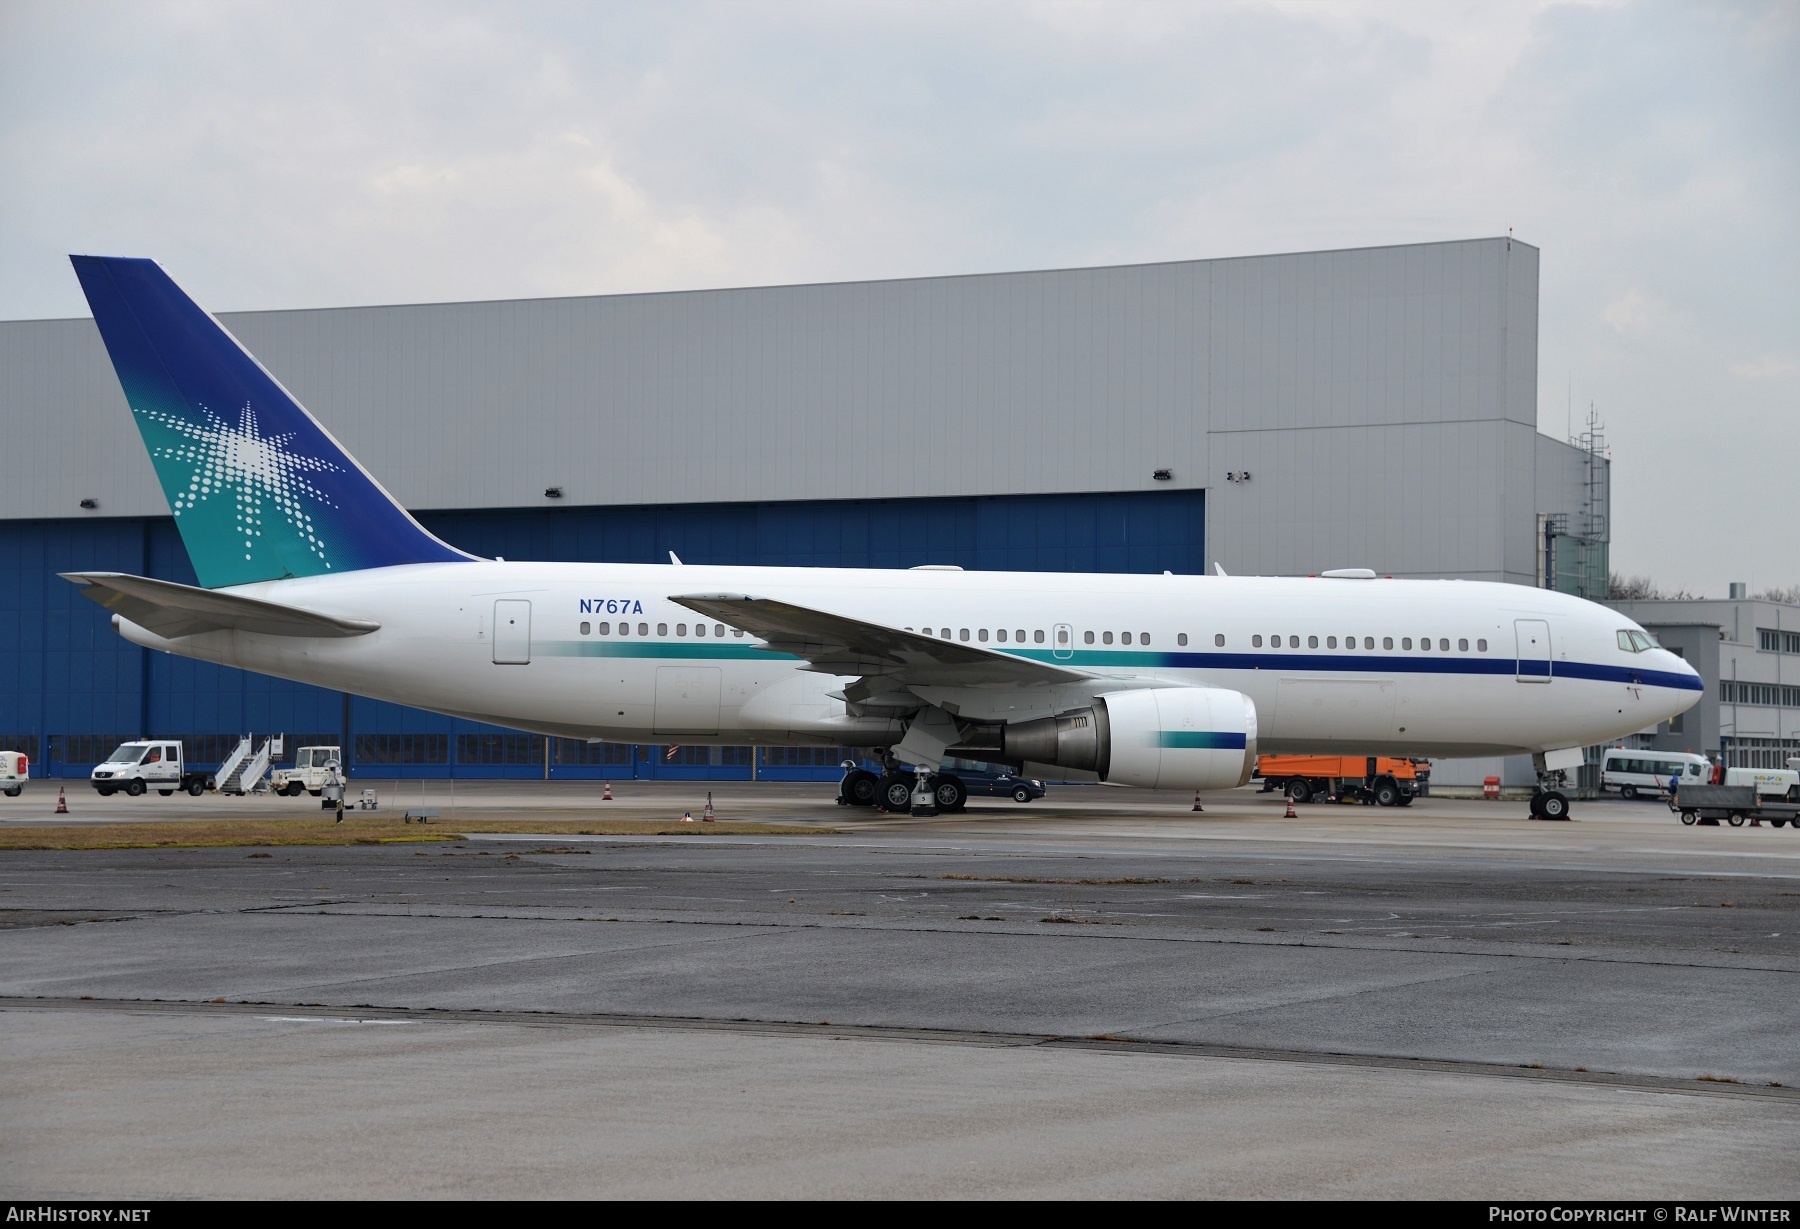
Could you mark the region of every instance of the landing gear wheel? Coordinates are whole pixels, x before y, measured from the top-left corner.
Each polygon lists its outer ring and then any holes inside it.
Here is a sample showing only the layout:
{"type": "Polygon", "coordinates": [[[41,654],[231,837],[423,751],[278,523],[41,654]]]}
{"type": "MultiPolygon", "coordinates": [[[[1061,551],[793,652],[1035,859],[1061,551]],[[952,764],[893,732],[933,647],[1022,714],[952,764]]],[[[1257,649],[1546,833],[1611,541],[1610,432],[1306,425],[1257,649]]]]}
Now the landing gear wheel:
{"type": "Polygon", "coordinates": [[[1621,798],[1627,801],[1632,801],[1637,798],[1638,792],[1635,786],[1631,785],[1625,785],[1621,787],[1621,798]]]}
{"type": "Polygon", "coordinates": [[[1374,795],[1376,805],[1383,807],[1392,807],[1399,804],[1400,793],[1397,786],[1390,782],[1384,781],[1375,786],[1374,795]]]}
{"type": "Polygon", "coordinates": [[[1685,825],[1692,826],[1697,822],[1698,816],[1696,812],[1691,810],[1682,810],[1680,813],[1681,822],[1685,825]]]}
{"type": "Polygon", "coordinates": [[[1032,796],[1029,790],[1025,786],[1020,786],[1013,791],[1012,796],[1015,802],[1023,804],[1028,803],[1032,800],[1032,796]]]}
{"type": "Polygon", "coordinates": [[[911,774],[889,772],[884,774],[879,780],[875,793],[875,803],[891,813],[910,813],[914,782],[911,774]]]}
{"type": "Polygon", "coordinates": [[[966,803],[968,794],[966,788],[959,778],[950,774],[938,774],[932,778],[930,783],[938,809],[947,812],[961,811],[966,803]]]}
{"type": "Polygon", "coordinates": [[[1310,803],[1312,796],[1312,789],[1310,784],[1306,779],[1300,778],[1289,779],[1286,792],[1292,799],[1295,805],[1304,805],[1310,803]]]}
{"type": "Polygon", "coordinates": [[[1557,821],[1569,819],[1569,802],[1566,796],[1556,791],[1548,791],[1538,796],[1536,800],[1537,813],[1542,819],[1557,821]]]}
{"type": "Polygon", "coordinates": [[[196,780],[189,783],[186,787],[186,792],[191,796],[196,798],[200,797],[204,793],[205,787],[202,782],[196,780]]]}
{"type": "Polygon", "coordinates": [[[146,790],[146,784],[142,781],[132,781],[125,788],[126,794],[131,797],[139,797],[145,794],[146,790]]]}
{"type": "Polygon", "coordinates": [[[847,805],[865,807],[875,805],[879,778],[875,774],[863,769],[856,769],[846,774],[840,784],[840,799],[847,805]]]}

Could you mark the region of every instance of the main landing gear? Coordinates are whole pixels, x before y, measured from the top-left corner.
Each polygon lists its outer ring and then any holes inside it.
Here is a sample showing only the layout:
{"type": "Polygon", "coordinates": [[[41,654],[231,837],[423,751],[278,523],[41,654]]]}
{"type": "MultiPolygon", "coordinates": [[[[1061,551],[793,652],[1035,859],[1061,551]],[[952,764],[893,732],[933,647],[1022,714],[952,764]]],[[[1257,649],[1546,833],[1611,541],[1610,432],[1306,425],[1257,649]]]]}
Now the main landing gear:
{"type": "Polygon", "coordinates": [[[920,774],[893,762],[879,775],[847,762],[837,801],[840,806],[874,806],[893,813],[930,814],[961,811],[967,802],[967,789],[960,779],[949,773],[928,774],[920,781],[920,774]]]}

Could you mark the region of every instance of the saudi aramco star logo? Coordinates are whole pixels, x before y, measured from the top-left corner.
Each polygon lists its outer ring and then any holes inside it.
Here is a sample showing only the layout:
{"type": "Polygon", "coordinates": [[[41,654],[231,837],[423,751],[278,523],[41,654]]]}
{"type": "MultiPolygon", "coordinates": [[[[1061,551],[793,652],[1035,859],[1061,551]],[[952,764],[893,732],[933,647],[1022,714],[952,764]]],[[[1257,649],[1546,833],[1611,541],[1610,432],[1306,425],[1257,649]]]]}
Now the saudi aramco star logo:
{"type": "Polygon", "coordinates": [[[317,536],[311,515],[302,507],[302,498],[330,507],[336,506],[308,475],[344,471],[330,462],[297,454],[287,449],[296,433],[263,436],[249,402],[245,404],[234,427],[203,405],[198,406],[207,421],[201,425],[163,411],[133,408],[135,412],[186,438],[184,442],[153,447],[151,455],[186,462],[191,468],[187,490],[174,495],[171,506],[175,517],[217,495],[235,498],[237,527],[248,561],[256,541],[262,534],[266,509],[271,503],[314,554],[330,568],[324,544],[317,536]]]}

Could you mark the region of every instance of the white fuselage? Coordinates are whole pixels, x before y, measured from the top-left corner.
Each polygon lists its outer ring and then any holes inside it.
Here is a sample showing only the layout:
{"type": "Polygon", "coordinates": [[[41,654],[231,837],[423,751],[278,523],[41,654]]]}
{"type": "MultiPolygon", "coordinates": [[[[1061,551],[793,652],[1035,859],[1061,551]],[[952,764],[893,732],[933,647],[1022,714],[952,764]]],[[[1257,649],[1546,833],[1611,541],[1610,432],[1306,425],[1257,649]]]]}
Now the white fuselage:
{"type": "Polygon", "coordinates": [[[977,721],[1022,721],[1076,706],[1098,692],[1152,686],[1207,686],[1241,691],[1255,704],[1260,750],[1437,755],[1510,753],[1590,745],[1646,728],[1686,709],[1699,698],[1699,679],[1682,660],[1660,649],[1632,653],[1618,639],[1631,621],[1604,607],[1553,592],[1482,582],[494,562],[411,565],[248,585],[227,591],[382,625],[372,634],[328,640],[222,630],[168,641],[122,620],[123,635],[157,649],[413,706],[547,734],[621,742],[890,745],[900,737],[905,717],[893,707],[847,705],[842,690],[855,680],[808,672],[799,658],[762,651],[754,640],[669,600],[672,595],[741,592],[1090,672],[1100,684],[913,690],[918,698],[977,721]]]}

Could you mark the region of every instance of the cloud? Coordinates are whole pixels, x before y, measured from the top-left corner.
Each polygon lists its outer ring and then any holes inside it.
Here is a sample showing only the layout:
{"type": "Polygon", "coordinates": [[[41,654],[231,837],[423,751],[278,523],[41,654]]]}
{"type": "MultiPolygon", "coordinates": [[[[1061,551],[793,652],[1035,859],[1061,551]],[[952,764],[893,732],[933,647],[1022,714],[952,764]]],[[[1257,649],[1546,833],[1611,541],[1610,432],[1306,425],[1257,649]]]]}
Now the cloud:
{"type": "Polygon", "coordinates": [[[1732,375],[1741,379],[1763,380],[1780,378],[1800,373],[1800,364],[1790,359],[1768,357],[1758,362],[1732,364],[1729,370],[1732,375]]]}

